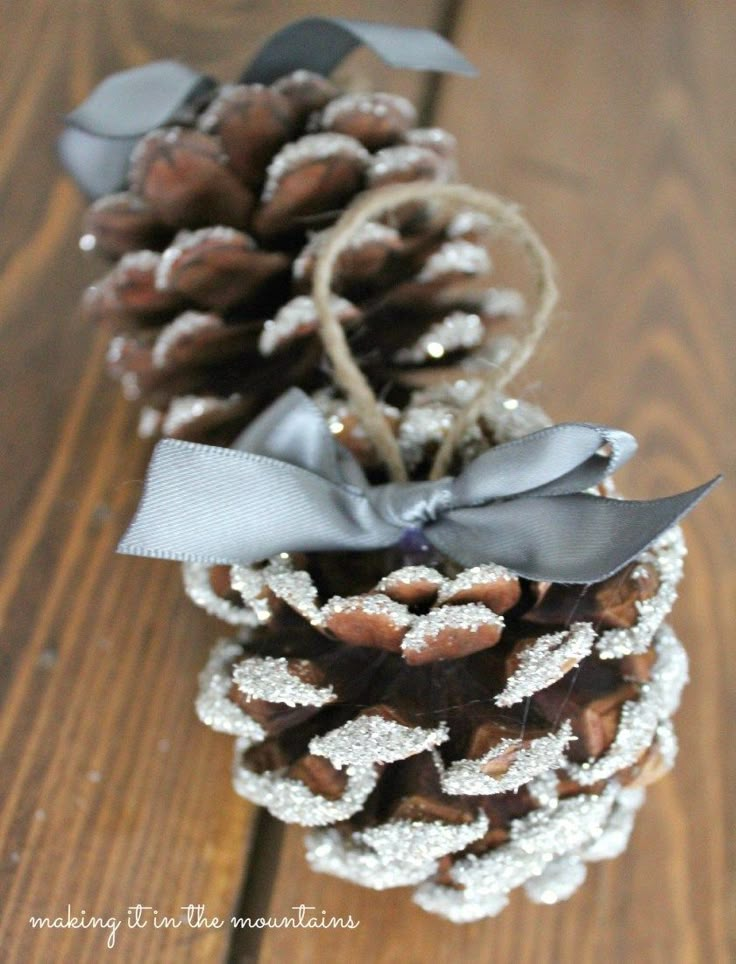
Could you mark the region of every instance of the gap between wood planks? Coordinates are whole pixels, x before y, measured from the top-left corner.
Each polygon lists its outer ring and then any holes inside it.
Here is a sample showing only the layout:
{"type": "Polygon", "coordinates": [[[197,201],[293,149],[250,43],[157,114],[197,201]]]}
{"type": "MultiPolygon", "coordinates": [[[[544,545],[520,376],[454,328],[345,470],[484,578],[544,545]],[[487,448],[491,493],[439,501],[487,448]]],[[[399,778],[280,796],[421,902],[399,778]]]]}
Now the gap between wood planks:
{"type": "MultiPolygon", "coordinates": [[[[245,862],[242,880],[233,911],[234,917],[256,919],[268,916],[272,893],[279,867],[284,836],[284,825],[264,810],[259,810],[253,822],[249,840],[249,851],[245,862]]],[[[231,929],[229,942],[225,959],[228,964],[254,964],[259,960],[260,948],[265,931],[260,928],[241,927],[231,929]]],[[[427,74],[422,83],[418,99],[418,126],[431,126],[443,83],[443,74],[427,74]]],[[[453,39],[460,14],[463,0],[445,0],[434,29],[449,40],[453,39]]]]}

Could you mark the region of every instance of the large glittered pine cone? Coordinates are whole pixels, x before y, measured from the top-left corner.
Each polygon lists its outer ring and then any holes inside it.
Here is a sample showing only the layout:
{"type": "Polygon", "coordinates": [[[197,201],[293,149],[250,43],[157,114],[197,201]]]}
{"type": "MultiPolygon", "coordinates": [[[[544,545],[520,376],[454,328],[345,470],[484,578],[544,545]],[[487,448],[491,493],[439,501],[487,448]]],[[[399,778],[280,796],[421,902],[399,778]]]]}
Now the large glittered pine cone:
{"type": "MultiPolygon", "coordinates": [[[[224,86],[197,104],[190,123],[153,130],[137,144],[131,158],[128,191],[99,198],[86,212],[81,246],[116,260],[115,266],[88,289],[83,301],[83,315],[112,331],[107,365],[128,398],[141,404],[140,433],[145,436],[161,435],[227,444],[248,421],[290,384],[314,390],[330,382],[316,332],[317,316],[309,294],[313,265],[333,222],[349,202],[366,189],[414,180],[445,181],[454,177],[455,139],[445,130],[416,128],[416,111],[408,99],[389,93],[342,94],[322,76],[300,70],[271,83],[224,86]]],[[[482,354],[499,320],[520,311],[517,293],[488,287],[489,259],[482,239],[488,223],[470,212],[444,218],[429,203],[408,205],[364,227],[340,258],[334,281],[334,310],[349,331],[353,348],[373,386],[416,384],[438,376],[470,354],[482,354]]]]}
{"type": "MultiPolygon", "coordinates": [[[[413,885],[419,906],[459,922],[495,915],[507,903],[509,891],[522,886],[533,901],[551,903],[568,897],[584,880],[587,862],[614,857],[624,849],[646,786],[671,768],[677,748],[671,722],[688,671],[685,652],[663,620],[673,605],[684,552],[681,532],[675,527],[614,577],[588,587],[532,582],[491,564],[465,569],[411,537],[393,549],[367,553],[281,555],[262,565],[211,570],[195,564],[185,567],[188,592],[196,602],[240,629],[238,635],[217,645],[202,677],[197,712],[206,725],[235,736],[234,789],[283,820],[313,828],[307,839],[307,857],[313,868],[375,889],[413,885]]],[[[393,424],[405,461],[418,478],[476,386],[464,381],[417,394],[393,424]]],[[[542,411],[520,400],[496,396],[484,406],[478,424],[463,436],[453,471],[485,449],[549,425],[542,411]]]]}
{"type": "MultiPolygon", "coordinates": [[[[364,542],[366,517],[342,530],[352,516],[337,504],[359,498],[363,483],[337,469],[345,460],[326,431],[319,436],[332,454],[316,459],[314,434],[304,434],[308,454],[294,452],[290,443],[307,422],[297,421],[278,432],[288,407],[276,407],[226,454],[229,466],[242,461],[244,475],[229,475],[222,491],[197,477],[212,450],[161,442],[139,515],[122,541],[123,551],[188,560],[184,584],[195,602],[239,629],[216,647],[202,675],[196,710],[204,723],[235,738],[235,790],[284,821],[310,827],[306,853],[312,868],[373,888],[413,886],[418,905],[459,923],[497,914],[518,886],[534,901],[551,903],[568,897],[584,880],[587,862],[614,857],[625,848],[645,787],[672,767],[677,747],[671,721],[688,675],[686,653],[664,621],[674,602],[685,550],[675,511],[649,529],[642,514],[672,500],[619,507],[609,474],[633,451],[634,439],[612,430],[600,436],[580,473],[569,465],[570,452],[558,432],[543,433],[553,462],[536,476],[516,441],[550,425],[543,411],[501,391],[532,353],[553,311],[557,293],[549,253],[513,205],[467,187],[411,184],[372,193],[347,210],[317,258],[312,295],[337,385],[313,396],[332,435],[356,456],[375,499],[389,501],[372,525],[389,519],[394,531],[364,542]],[[379,400],[357,365],[329,295],[334,268],[357,230],[399,205],[432,199],[456,213],[465,206],[485,212],[496,235],[512,241],[525,253],[533,276],[534,299],[525,337],[501,351],[492,365],[411,392],[400,408],[379,400]],[[516,494],[571,497],[557,521],[528,526],[503,510],[516,494]],[[492,509],[499,502],[501,526],[464,515],[456,542],[432,541],[435,521],[446,512],[492,509]],[[487,498],[462,484],[483,455],[499,445],[514,456],[484,462],[500,493],[487,498]],[[581,567],[567,526],[576,513],[601,520],[597,533],[581,522],[581,567]],[[281,545],[290,550],[258,564],[208,568],[208,560],[256,560],[281,545]],[[229,513],[241,487],[247,520],[241,536],[229,513]],[[224,500],[223,517],[203,526],[202,504],[217,512],[217,491],[224,500]],[[605,564],[589,570],[591,537],[605,549],[605,564]],[[191,478],[193,502],[181,514],[188,486],[179,491],[182,464],[191,478]],[[267,470],[278,493],[269,503],[258,475],[267,470]],[[274,540],[260,510],[282,513],[274,540]],[[556,564],[540,556],[556,552],[555,532],[565,550],[556,564]],[[461,539],[471,542],[479,526],[478,551],[466,553],[461,539]],[[465,568],[436,546],[478,563],[465,568]],[[334,460],[334,490],[322,489],[334,460]],[[311,551],[329,544],[346,551],[311,551]],[[422,491],[418,504],[401,500],[422,491]],[[464,494],[455,505],[454,481],[464,494]],[[356,551],[355,545],[391,547],[356,551]]],[[[713,482],[678,497],[687,511],[713,482]]]]}

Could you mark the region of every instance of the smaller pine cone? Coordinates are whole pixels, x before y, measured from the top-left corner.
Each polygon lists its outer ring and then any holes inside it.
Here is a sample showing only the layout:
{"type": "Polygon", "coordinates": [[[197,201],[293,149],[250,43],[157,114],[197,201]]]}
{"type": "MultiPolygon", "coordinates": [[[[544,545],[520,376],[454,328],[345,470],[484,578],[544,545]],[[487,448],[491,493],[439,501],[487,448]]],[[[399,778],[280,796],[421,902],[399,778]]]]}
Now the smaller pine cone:
{"type": "MultiPolygon", "coordinates": [[[[139,433],[226,444],[289,383],[313,391],[328,384],[329,372],[322,355],[314,307],[306,304],[317,254],[344,207],[369,187],[417,180],[444,181],[454,176],[455,138],[439,128],[417,128],[414,108],[404,98],[384,92],[342,96],[328,80],[299,70],[268,86],[260,84],[225,85],[185,124],[152,131],[137,144],[132,155],[128,190],[96,201],[85,214],[81,246],[118,262],[84,296],[83,315],[113,333],[108,368],[128,398],[142,405],[139,433]]],[[[483,241],[489,225],[478,215],[441,216],[430,204],[411,204],[361,231],[338,261],[334,286],[355,354],[378,392],[390,386],[399,406],[407,390],[435,379],[483,354],[498,325],[521,309],[519,295],[489,290],[485,277],[491,265],[483,241]]]]}

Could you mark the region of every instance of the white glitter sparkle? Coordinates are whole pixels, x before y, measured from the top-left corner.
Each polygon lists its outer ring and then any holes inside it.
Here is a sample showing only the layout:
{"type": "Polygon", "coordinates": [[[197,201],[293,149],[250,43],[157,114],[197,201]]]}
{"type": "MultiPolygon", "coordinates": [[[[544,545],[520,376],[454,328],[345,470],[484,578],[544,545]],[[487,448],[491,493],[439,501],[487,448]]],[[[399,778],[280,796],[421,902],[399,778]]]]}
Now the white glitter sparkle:
{"type": "Polygon", "coordinates": [[[352,840],[373,850],[388,864],[396,862],[403,864],[425,862],[429,859],[436,859],[463,849],[469,844],[483,837],[489,826],[488,817],[480,811],[472,822],[453,824],[442,821],[393,820],[354,834],[352,840]]]}
{"type": "Polygon", "coordinates": [[[538,806],[545,808],[552,809],[556,807],[558,800],[558,788],[559,782],[556,773],[550,770],[535,777],[527,786],[529,793],[536,802],[538,806]]]}
{"type": "MultiPolygon", "coordinates": [[[[397,230],[379,222],[369,221],[356,230],[350,240],[345,250],[356,252],[363,248],[378,244],[384,245],[388,248],[396,249],[400,246],[401,236],[397,230]]],[[[293,277],[297,280],[302,280],[307,277],[313,264],[314,258],[320,253],[331,234],[329,230],[314,233],[293,263],[292,271],[293,277]]]]}
{"type": "Polygon", "coordinates": [[[183,230],[178,233],[171,244],[162,254],[156,269],[155,286],[158,290],[168,290],[170,286],[170,277],[172,269],[175,264],[184,253],[201,244],[212,242],[220,246],[225,245],[235,246],[245,250],[253,250],[256,246],[252,238],[233,228],[220,225],[202,228],[194,231],[183,230]]]}
{"type": "MultiPolygon", "coordinates": [[[[233,102],[237,103],[240,98],[248,90],[243,85],[223,84],[219,89],[215,98],[207,107],[200,116],[197,123],[198,128],[207,133],[215,132],[219,125],[223,109],[233,102]]],[[[263,88],[262,84],[249,84],[248,87],[255,88],[263,88]]]]}
{"type": "Polygon", "coordinates": [[[162,257],[160,253],[146,249],[139,249],[139,250],[128,252],[121,257],[114,269],[115,275],[119,277],[125,276],[129,272],[154,273],[154,277],[157,271],[162,257]]]}
{"type": "Polygon", "coordinates": [[[124,213],[131,210],[139,212],[144,212],[148,209],[144,201],[136,196],[126,191],[121,191],[114,193],[105,195],[93,201],[89,210],[95,212],[104,211],[110,209],[115,209],[119,205],[123,205],[124,213]]]}
{"type": "Polygon", "coordinates": [[[671,770],[674,765],[677,755],[679,747],[677,736],[673,724],[671,720],[664,720],[658,725],[656,733],[656,745],[659,752],[664,770],[667,771],[671,770]]]}
{"type": "Polygon", "coordinates": [[[561,678],[592,652],[597,635],[591,623],[581,622],[572,625],[569,630],[544,635],[535,640],[533,644],[519,653],[519,666],[508,679],[502,692],[495,697],[495,703],[502,707],[511,706],[549,686],[561,678]]]}
{"type": "MultiPolygon", "coordinates": [[[[507,334],[501,334],[489,332],[489,336],[481,346],[463,360],[463,369],[468,379],[480,379],[489,368],[498,369],[506,365],[512,354],[518,349],[519,340],[507,334]]],[[[482,423],[494,440],[494,444],[500,444],[495,431],[496,427],[493,421],[487,417],[482,417],[482,423]]]]}
{"type": "Polygon", "coordinates": [[[596,760],[580,764],[570,762],[567,766],[568,773],[584,786],[593,784],[603,779],[607,779],[624,767],[633,765],[650,745],[657,726],[657,716],[655,710],[648,702],[631,700],[623,703],[617,732],[613,743],[607,751],[596,760]]]}
{"type": "Polygon", "coordinates": [[[453,216],[446,229],[447,238],[453,239],[464,238],[468,236],[475,236],[479,235],[483,236],[489,233],[491,226],[491,221],[489,217],[483,213],[471,210],[465,210],[453,216]]]}
{"type": "Polygon", "coordinates": [[[256,626],[259,621],[252,609],[242,607],[218,595],[214,590],[211,583],[209,567],[200,563],[183,563],[182,568],[183,581],[185,592],[194,603],[208,613],[232,625],[241,626],[256,626]]]}
{"type": "MultiPolygon", "coordinates": [[[[403,413],[399,428],[398,440],[402,455],[410,470],[420,464],[433,445],[437,445],[448,432],[454,417],[452,411],[448,408],[437,405],[410,405],[403,413]]],[[[474,427],[474,434],[480,437],[478,429],[474,427]]]]}
{"type": "Polygon", "coordinates": [[[296,659],[252,656],[234,666],[232,677],[239,690],[249,699],[260,699],[275,703],[282,703],[290,707],[301,706],[321,707],[336,700],[336,693],[331,685],[320,687],[301,680],[296,672],[302,664],[307,669],[310,662],[296,659]]]}
{"type": "Polygon", "coordinates": [[[232,684],[231,671],[232,662],[243,657],[243,643],[222,638],[214,647],[207,662],[199,677],[199,692],[195,702],[195,709],[199,720],[217,732],[226,733],[240,738],[243,750],[265,739],[265,732],[259,724],[228,698],[228,693],[232,684]]]}
{"type": "MultiPolygon", "coordinates": [[[[440,444],[453,422],[458,410],[468,404],[478,391],[480,382],[470,377],[414,392],[402,415],[398,438],[403,457],[410,469],[419,465],[430,451],[440,444]]],[[[549,426],[551,422],[541,408],[519,399],[517,409],[509,410],[504,408],[505,395],[494,395],[483,408],[482,423],[491,427],[494,439],[498,443],[510,441],[549,426]]],[[[461,441],[460,452],[465,464],[487,448],[487,441],[478,425],[473,425],[461,441]]]]}
{"type": "Polygon", "coordinates": [[[539,809],[510,822],[511,843],[528,855],[541,855],[547,861],[586,844],[600,835],[603,824],[607,820],[613,806],[618,788],[616,784],[610,782],[600,794],[581,794],[559,801],[553,809],[539,809]]]}
{"type": "Polygon", "coordinates": [[[481,246],[465,240],[445,241],[439,249],[428,258],[422,270],[417,276],[417,281],[421,283],[433,283],[451,276],[458,274],[469,276],[474,276],[488,272],[491,267],[491,260],[485,248],[481,246]]]}
{"type": "Polygon", "coordinates": [[[310,753],[328,758],[334,765],[339,767],[351,764],[368,765],[375,763],[390,763],[402,760],[440,745],[450,737],[446,724],[442,722],[437,728],[426,728],[407,726],[381,716],[366,713],[353,719],[324,735],[313,738],[309,745],[310,753]]]}
{"type": "Polygon", "coordinates": [[[623,704],[618,728],[614,741],[607,751],[597,759],[579,764],[568,761],[566,769],[573,779],[586,786],[611,777],[619,771],[634,765],[651,744],[656,734],[659,723],[669,718],[678,707],[682,690],[688,678],[687,656],[671,629],[665,625],[656,634],[654,644],[658,656],[652,668],[650,682],[641,686],[639,700],[629,700],[623,704]]]}
{"type": "Polygon", "coordinates": [[[225,331],[226,327],[221,318],[214,314],[195,311],[188,311],[183,313],[162,328],[152,348],[151,359],[154,368],[163,369],[170,363],[169,354],[181,340],[186,340],[205,331],[225,331]]]}
{"type": "Polygon", "coordinates": [[[401,629],[411,626],[414,622],[415,618],[404,604],[396,601],[381,593],[372,593],[364,595],[349,597],[335,596],[328,600],[321,610],[321,621],[326,624],[333,615],[346,613],[357,613],[384,618],[396,629],[401,629]]]}
{"type": "Polygon", "coordinates": [[[336,121],[348,114],[357,113],[371,115],[377,117],[386,117],[389,111],[393,111],[399,114],[407,126],[412,126],[416,121],[416,110],[409,100],[399,95],[381,92],[371,92],[369,93],[350,93],[337,97],[328,103],[324,109],[320,118],[322,127],[328,129],[332,127],[336,121]]]}
{"type": "MultiPolygon", "coordinates": [[[[351,406],[342,399],[334,397],[330,390],[324,390],[313,393],[312,401],[317,405],[330,429],[336,434],[343,431],[351,422],[350,431],[351,437],[364,441],[368,438],[361,425],[357,423],[355,413],[351,406]]],[[[379,402],[380,411],[390,423],[398,423],[401,414],[398,408],[379,402]]]]}
{"type": "Polygon", "coordinates": [[[479,315],[462,311],[454,311],[438,322],[433,323],[430,327],[412,346],[399,350],[393,357],[398,364],[418,364],[426,361],[428,357],[437,358],[445,354],[461,350],[469,350],[481,344],[485,336],[485,328],[479,315]],[[439,354],[433,346],[439,346],[439,354]]]}
{"type": "Polygon", "coordinates": [[[480,856],[472,854],[460,858],[453,866],[451,874],[454,881],[469,889],[473,897],[496,894],[504,896],[513,889],[523,884],[531,877],[540,873],[548,860],[542,855],[527,852],[512,844],[505,844],[480,856]]]}
{"type": "Polygon", "coordinates": [[[413,625],[404,638],[401,645],[402,652],[424,652],[440,634],[446,631],[462,631],[471,636],[489,625],[500,630],[505,626],[503,618],[483,605],[475,602],[463,605],[447,606],[417,617],[413,625]]]}
{"type": "Polygon", "coordinates": [[[322,826],[347,819],[360,810],[377,783],[379,771],[371,765],[363,767],[348,767],[346,771],[348,780],[342,798],[331,800],[314,793],[301,781],[286,777],[282,771],[270,771],[258,774],[246,768],[241,761],[242,754],[248,745],[236,740],[233,774],[233,785],[236,792],[252,802],[266,807],[273,816],[287,823],[294,823],[304,826],[322,826]]]}
{"type": "MultiPolygon", "coordinates": [[[[158,128],[150,131],[136,143],[130,155],[129,166],[129,172],[133,173],[138,165],[145,159],[149,144],[177,145],[182,136],[186,137],[188,128],[178,125],[165,128],[158,128]]],[[[224,166],[228,161],[227,155],[221,149],[218,153],[205,151],[207,158],[224,166]]],[[[220,141],[212,136],[210,143],[213,148],[220,141]]]]}
{"type": "Polygon", "coordinates": [[[556,732],[533,740],[525,746],[522,739],[504,738],[479,759],[471,760],[466,759],[453,762],[445,770],[437,755],[435,759],[439,771],[442,788],[446,793],[456,795],[488,795],[516,790],[539,775],[562,766],[565,761],[565,749],[573,739],[571,724],[566,720],[556,732]],[[505,773],[489,776],[485,767],[509,753],[513,755],[505,773]]]}
{"type": "Polygon", "coordinates": [[[486,564],[468,568],[459,573],[455,578],[445,579],[439,592],[438,599],[439,604],[452,602],[459,596],[475,589],[499,583],[516,582],[517,577],[506,568],[495,564],[486,564]]]}
{"type": "MultiPolygon", "coordinates": [[[[301,295],[294,298],[281,307],[274,317],[265,321],[259,340],[258,349],[263,356],[269,356],[295,337],[302,337],[315,331],[319,322],[319,318],[315,304],[311,296],[301,295]]],[[[332,295],[330,299],[331,312],[341,320],[346,320],[357,316],[358,310],[347,299],[332,295]]]]}
{"type": "Polygon", "coordinates": [[[243,399],[240,394],[235,393],[226,398],[211,396],[199,396],[191,395],[174,398],[170,403],[162,424],[162,434],[168,436],[173,435],[197,420],[206,416],[219,415],[225,420],[241,408],[243,399]]]}
{"type": "Polygon", "coordinates": [[[505,407],[506,396],[500,395],[494,395],[484,407],[482,417],[485,422],[492,427],[494,439],[497,445],[507,441],[511,441],[550,426],[551,422],[546,413],[539,407],[521,399],[514,399],[519,402],[517,407],[510,409],[505,407]]]}
{"type": "Polygon", "coordinates": [[[683,688],[689,679],[687,654],[671,628],[666,624],[661,626],[655,637],[654,646],[657,658],[652,668],[650,682],[642,686],[642,691],[655,706],[660,720],[664,720],[673,715],[679,707],[683,688]]]}
{"type": "Polygon", "coordinates": [[[414,901],[424,909],[455,922],[467,922],[495,915],[506,905],[508,892],[523,884],[531,899],[546,903],[564,899],[580,885],[584,876],[584,861],[604,859],[617,855],[625,845],[630,829],[630,823],[644,796],[640,790],[621,789],[614,780],[599,796],[583,795],[567,799],[511,822],[512,840],[480,856],[470,854],[457,860],[451,872],[452,876],[464,889],[457,889],[428,880],[415,891],[414,901]]]}
{"type": "Polygon", "coordinates": [[[346,840],[337,830],[330,829],[309,834],[305,840],[307,861],[314,871],[324,873],[376,890],[419,884],[437,871],[436,861],[428,859],[400,864],[396,861],[388,862],[372,849],[346,840]]]}
{"type": "Polygon", "coordinates": [[[278,597],[312,624],[318,627],[322,622],[322,617],[318,605],[318,592],[309,573],[303,570],[293,570],[284,566],[279,567],[271,565],[264,572],[265,581],[269,589],[278,597]]]}
{"type": "Polygon", "coordinates": [[[524,886],[525,891],[529,899],[535,903],[551,905],[567,899],[582,885],[586,877],[587,871],[585,864],[578,856],[567,855],[555,859],[548,864],[539,876],[531,878],[524,886]]]}
{"type": "Polygon", "coordinates": [[[129,401],[138,401],[141,397],[142,393],[140,385],[140,380],[137,373],[131,371],[124,373],[120,379],[120,382],[124,398],[129,401]]]}
{"type": "Polygon", "coordinates": [[[445,577],[437,570],[431,567],[419,565],[415,566],[406,566],[394,571],[382,578],[376,587],[377,591],[391,596],[393,592],[399,591],[403,588],[424,584],[437,588],[443,584],[445,577]]]}
{"type": "Polygon", "coordinates": [[[266,202],[270,201],[276,192],[281,181],[285,176],[303,165],[337,156],[350,157],[367,167],[371,155],[356,139],[342,134],[327,132],[307,135],[294,142],[288,143],[273,158],[266,172],[266,179],[261,201],[266,202]]]}
{"type": "Polygon", "coordinates": [[[482,313],[491,317],[508,317],[513,318],[523,315],[526,306],[523,295],[515,289],[499,288],[489,288],[485,293],[482,306],[482,313]]]}
{"type": "Polygon", "coordinates": [[[162,415],[161,411],[150,406],[143,406],[140,412],[137,430],[138,436],[145,439],[154,437],[158,435],[160,430],[162,419],[162,415]]]}
{"type": "Polygon", "coordinates": [[[247,611],[251,612],[257,624],[268,622],[271,616],[271,608],[268,599],[265,595],[266,583],[263,570],[248,566],[234,565],[230,571],[230,580],[233,590],[240,594],[247,611]]]}
{"type": "Polygon", "coordinates": [[[457,147],[457,140],[454,135],[442,128],[433,127],[429,128],[414,128],[406,132],[405,141],[409,144],[432,149],[444,158],[453,156],[457,147]]]}
{"type": "Polygon", "coordinates": [[[681,529],[676,525],[658,538],[647,551],[638,557],[639,561],[651,563],[655,567],[660,583],[656,593],[649,599],[636,601],[638,619],[633,627],[625,629],[609,629],[602,633],[596,648],[602,659],[622,657],[626,655],[644,653],[649,647],[656,631],[671,610],[677,598],[676,587],[683,574],[683,563],[686,549],[681,529]]]}
{"type": "Polygon", "coordinates": [[[117,335],[112,338],[108,345],[106,352],[106,362],[110,365],[116,365],[122,360],[127,346],[132,340],[122,335],[117,335]]]}
{"type": "Polygon", "coordinates": [[[444,917],[454,923],[469,923],[496,916],[508,905],[508,897],[503,893],[489,893],[479,894],[427,881],[417,888],[412,900],[425,911],[444,917]]]}
{"type": "Polygon", "coordinates": [[[642,788],[625,786],[620,788],[618,794],[616,802],[616,806],[625,810],[638,811],[643,805],[646,799],[646,791],[642,788]]]}
{"type": "Polygon", "coordinates": [[[587,861],[594,862],[604,860],[613,859],[621,855],[627,847],[633,828],[637,811],[644,801],[645,797],[644,791],[638,791],[638,796],[630,796],[636,791],[622,790],[617,797],[616,802],[607,820],[603,826],[601,834],[582,850],[582,856],[587,861]]]}
{"type": "Polygon", "coordinates": [[[376,152],[371,159],[367,173],[368,183],[373,185],[393,176],[412,172],[416,168],[422,170],[426,169],[430,172],[427,176],[434,180],[442,179],[445,172],[436,152],[429,148],[408,144],[384,148],[376,152]]]}

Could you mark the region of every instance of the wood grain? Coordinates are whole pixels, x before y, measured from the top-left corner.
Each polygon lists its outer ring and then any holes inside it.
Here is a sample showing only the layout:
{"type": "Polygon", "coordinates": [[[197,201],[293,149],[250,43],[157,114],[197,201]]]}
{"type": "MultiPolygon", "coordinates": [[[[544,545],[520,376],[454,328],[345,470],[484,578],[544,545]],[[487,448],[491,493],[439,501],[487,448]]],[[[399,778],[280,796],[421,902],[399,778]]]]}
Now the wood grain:
{"type": "Polygon", "coordinates": [[[483,71],[474,94],[463,81],[443,81],[437,119],[459,136],[463,175],[471,182],[520,200],[557,259],[563,299],[556,323],[530,369],[517,379],[517,390],[545,407],[556,419],[593,419],[632,430],[641,441],[640,454],[620,478],[628,493],[639,498],[687,488],[723,469],[730,478],[685,524],[690,553],[674,624],[690,651],[692,679],[676,722],[682,748],[675,773],[651,790],[626,856],[591,868],[585,886],[569,902],[554,908],[534,907],[517,896],[498,919],[459,927],[428,917],[411,904],[409,892],[372,893],[312,874],[304,866],[300,833],[290,829],[273,897],[272,914],[304,902],[361,920],[359,930],[305,933],[298,945],[286,931],[269,931],[263,940],[263,962],[355,959],[376,962],[491,961],[495,964],[578,964],[582,962],[723,962],[735,959],[735,762],[731,741],[736,693],[732,640],[736,574],[733,488],[735,403],[733,388],[736,194],[734,190],[736,62],[732,56],[736,17],[730,4],[583,2],[508,3],[465,0],[454,40],[483,71]]]}
{"type": "MultiPolygon", "coordinates": [[[[125,917],[128,906],[140,902],[176,917],[186,903],[206,904],[209,914],[227,918],[237,908],[248,863],[253,810],[229,788],[230,742],[198,724],[191,709],[197,676],[219,629],[183,597],[178,567],[114,557],[114,546],[137,501],[150,447],[135,439],[135,416],[103,374],[105,339],[82,324],[75,309],[80,291],[101,269],[81,257],[76,244],[83,200],[59,170],[54,151],[59,116],[76,104],[109,71],[171,55],[225,79],[236,76],[263,38],[287,21],[314,11],[309,3],[213,2],[206,4],[119,0],[111,4],[14,0],[3,7],[3,24],[12,39],[0,64],[0,196],[4,225],[0,237],[0,364],[2,439],[0,521],[4,552],[0,594],[0,664],[2,779],[0,821],[0,956],[5,961],[100,961],[108,934],[101,930],[32,930],[28,916],[79,914],[125,917]]],[[[137,932],[121,928],[114,953],[120,961],[213,961],[225,959],[231,940],[229,929],[154,929],[151,924],[137,932]]],[[[322,3],[322,12],[431,25],[441,5],[415,0],[398,11],[385,0],[374,3],[322,3]]],[[[388,73],[368,57],[354,57],[354,70],[380,84],[388,73]]],[[[400,74],[394,86],[419,99],[424,78],[400,74]]]]}

